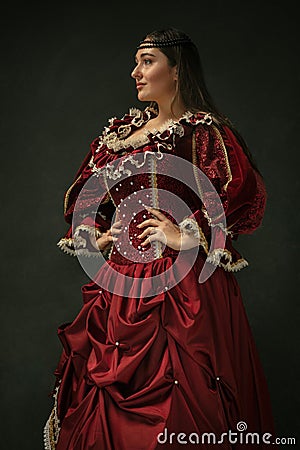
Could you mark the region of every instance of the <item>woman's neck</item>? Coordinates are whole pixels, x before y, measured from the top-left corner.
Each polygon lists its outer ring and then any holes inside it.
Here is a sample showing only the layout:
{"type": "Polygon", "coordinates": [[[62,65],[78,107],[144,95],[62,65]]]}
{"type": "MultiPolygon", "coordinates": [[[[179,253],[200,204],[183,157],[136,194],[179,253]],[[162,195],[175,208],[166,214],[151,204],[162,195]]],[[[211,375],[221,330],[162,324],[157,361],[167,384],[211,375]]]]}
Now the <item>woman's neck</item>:
{"type": "Polygon", "coordinates": [[[176,101],[173,104],[169,103],[157,103],[158,107],[158,114],[156,118],[156,122],[163,123],[171,119],[176,120],[180,118],[186,111],[186,109],[182,102],[176,101]]]}

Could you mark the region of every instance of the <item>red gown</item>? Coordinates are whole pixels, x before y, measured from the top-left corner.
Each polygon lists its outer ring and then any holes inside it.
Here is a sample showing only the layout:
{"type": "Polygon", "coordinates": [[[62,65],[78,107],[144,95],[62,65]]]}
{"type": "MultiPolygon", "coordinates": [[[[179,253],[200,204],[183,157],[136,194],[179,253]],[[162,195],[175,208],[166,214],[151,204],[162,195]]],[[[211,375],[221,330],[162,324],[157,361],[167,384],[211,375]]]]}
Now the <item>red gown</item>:
{"type": "Polygon", "coordinates": [[[155,112],[148,108],[143,111],[132,109],[121,119],[113,118],[100,136],[93,141],[89,152],[65,196],[65,217],[70,226],[66,236],[57,243],[64,251],[97,264],[91,282],[82,287],[83,307],[73,322],[59,326],[58,334],[63,346],[63,351],[55,373],[54,406],[44,430],[45,450],[152,450],[162,448],[211,448],[210,442],[223,449],[264,448],[263,437],[273,443],[275,435],[268,388],[234,273],[249,264],[231,244],[241,234],[251,233],[261,225],[266,203],[266,192],[262,179],[252,167],[236,137],[228,127],[218,125],[210,113],[186,113],[177,122],[169,121],[163,129],[136,136],[130,134],[151,119],[155,112]],[[139,244],[137,224],[151,216],[144,204],[160,209],[170,220],[178,223],[183,233],[190,233],[200,241],[196,249],[179,252],[154,241],[143,249],[139,244]],[[105,261],[93,245],[94,228],[101,232],[110,228],[115,211],[128,225],[116,243],[104,250],[105,261]],[[192,168],[189,186],[181,177],[185,162],[192,168]],[[204,266],[214,270],[206,281],[199,283],[199,276],[204,266]],[[207,189],[198,169],[210,180],[219,200],[207,189]],[[246,433],[256,433],[252,445],[246,443],[246,433]],[[176,179],[169,178],[176,165],[176,179]]]}

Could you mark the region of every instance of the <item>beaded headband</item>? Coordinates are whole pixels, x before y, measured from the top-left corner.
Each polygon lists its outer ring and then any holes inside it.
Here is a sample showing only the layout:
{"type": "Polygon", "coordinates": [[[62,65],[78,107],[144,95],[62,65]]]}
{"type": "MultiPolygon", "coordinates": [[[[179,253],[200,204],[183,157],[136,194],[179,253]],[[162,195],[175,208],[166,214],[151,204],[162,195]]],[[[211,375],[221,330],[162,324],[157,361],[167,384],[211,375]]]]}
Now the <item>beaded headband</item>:
{"type": "Polygon", "coordinates": [[[163,47],[176,46],[190,43],[192,42],[190,38],[174,38],[176,39],[171,39],[159,41],[155,41],[147,40],[141,41],[137,49],[150,48],[158,48],[163,47]]]}

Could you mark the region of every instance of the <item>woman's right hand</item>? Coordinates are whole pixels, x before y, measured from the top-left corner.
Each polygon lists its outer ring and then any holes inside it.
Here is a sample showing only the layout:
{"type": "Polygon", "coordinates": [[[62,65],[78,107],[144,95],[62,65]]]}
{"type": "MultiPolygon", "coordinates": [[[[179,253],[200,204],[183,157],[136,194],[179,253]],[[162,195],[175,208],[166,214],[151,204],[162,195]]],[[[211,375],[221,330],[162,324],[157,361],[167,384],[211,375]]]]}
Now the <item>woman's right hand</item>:
{"type": "Polygon", "coordinates": [[[104,251],[106,247],[112,243],[110,242],[116,242],[118,239],[118,235],[121,233],[122,229],[122,221],[118,219],[111,227],[111,228],[104,233],[96,240],[97,247],[98,247],[100,251],[104,251]]]}

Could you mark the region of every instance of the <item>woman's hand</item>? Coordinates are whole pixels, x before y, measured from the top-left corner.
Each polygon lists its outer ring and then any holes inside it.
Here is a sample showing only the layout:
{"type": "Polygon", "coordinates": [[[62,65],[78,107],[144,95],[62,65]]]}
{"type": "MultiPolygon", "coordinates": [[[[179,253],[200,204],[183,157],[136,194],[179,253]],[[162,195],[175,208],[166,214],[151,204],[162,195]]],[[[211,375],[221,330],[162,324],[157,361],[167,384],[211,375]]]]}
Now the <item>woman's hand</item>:
{"type": "Polygon", "coordinates": [[[141,244],[142,247],[153,241],[159,241],[165,244],[169,247],[175,250],[188,250],[200,246],[200,239],[191,234],[182,233],[180,227],[169,220],[164,214],[157,210],[157,209],[145,206],[146,209],[154,215],[157,219],[148,219],[136,226],[139,228],[148,227],[137,237],[141,239],[147,236],[147,237],[141,244]]]}
{"type": "Polygon", "coordinates": [[[97,239],[96,238],[96,243],[99,250],[101,251],[105,250],[107,246],[108,246],[113,242],[117,241],[117,236],[121,233],[122,229],[122,224],[121,220],[117,220],[111,227],[111,228],[104,233],[97,239]]]}
{"type": "Polygon", "coordinates": [[[145,208],[157,218],[153,219],[147,219],[136,227],[141,228],[148,227],[137,237],[141,239],[147,236],[147,237],[141,244],[142,247],[153,241],[159,241],[163,243],[169,247],[175,250],[181,250],[181,232],[179,226],[170,221],[165,215],[156,209],[151,207],[145,206],[145,208]]]}

